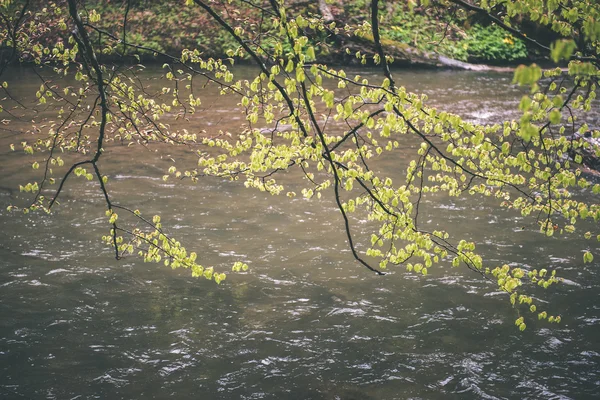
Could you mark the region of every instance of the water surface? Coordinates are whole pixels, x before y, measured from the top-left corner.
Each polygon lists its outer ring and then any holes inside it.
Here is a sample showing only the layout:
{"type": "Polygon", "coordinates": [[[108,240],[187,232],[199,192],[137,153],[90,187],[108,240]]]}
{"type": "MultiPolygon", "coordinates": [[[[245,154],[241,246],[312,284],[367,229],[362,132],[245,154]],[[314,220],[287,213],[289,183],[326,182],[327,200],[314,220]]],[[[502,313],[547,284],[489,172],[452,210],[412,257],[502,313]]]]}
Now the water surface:
{"type": "MultiPolygon", "coordinates": [[[[101,167],[110,176],[110,190],[119,203],[162,215],[164,226],[190,249],[198,252],[202,263],[223,271],[238,259],[249,263],[249,273],[231,274],[222,285],[189,277],[189,272],[141,262],[136,256],[117,261],[99,239],[108,232],[101,195],[96,184],[72,180],[53,216],[7,214],[6,205],[19,200],[18,185],[34,177],[23,166],[24,156],[10,152],[6,146],[21,134],[4,130],[0,135],[0,397],[8,399],[412,399],[600,399],[600,276],[597,263],[582,265],[582,249],[597,243],[540,236],[534,224],[496,207],[490,200],[439,197],[426,200],[423,222],[475,240],[490,263],[514,263],[537,268],[556,268],[567,281],[551,290],[536,292],[564,317],[560,325],[533,322],[523,334],[512,324],[519,314],[509,307],[506,297],[478,275],[466,269],[453,269],[448,265],[431,269],[428,277],[418,277],[398,269],[383,277],[374,276],[355,262],[347,248],[341,218],[330,200],[287,199],[245,189],[240,183],[204,178],[197,185],[166,183],[160,179],[176,150],[151,147],[147,150],[112,147],[101,167]]],[[[512,115],[519,92],[507,74],[405,71],[396,73],[398,83],[428,94],[433,105],[448,108],[474,122],[495,122],[512,115]]],[[[233,129],[243,121],[235,103],[215,96],[193,122],[204,128],[233,129]]],[[[19,96],[19,87],[39,86],[27,71],[14,71],[13,91],[19,96]]],[[[389,156],[382,167],[394,169],[400,161],[389,156]]],[[[177,152],[176,162],[186,163],[177,152]]]]}

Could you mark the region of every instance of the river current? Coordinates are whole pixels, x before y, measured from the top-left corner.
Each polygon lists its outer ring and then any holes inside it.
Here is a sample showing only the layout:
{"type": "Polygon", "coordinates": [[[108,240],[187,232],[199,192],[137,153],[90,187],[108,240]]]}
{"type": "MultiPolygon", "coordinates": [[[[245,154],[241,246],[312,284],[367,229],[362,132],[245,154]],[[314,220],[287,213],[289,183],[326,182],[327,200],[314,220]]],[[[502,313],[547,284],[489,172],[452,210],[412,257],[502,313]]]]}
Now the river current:
{"type": "MultiPolygon", "coordinates": [[[[35,176],[25,167],[23,155],[10,152],[8,144],[20,141],[18,125],[6,125],[0,134],[0,399],[453,399],[600,399],[600,276],[598,261],[583,265],[582,249],[598,250],[598,243],[579,238],[548,238],[538,233],[537,226],[483,199],[434,197],[426,199],[423,221],[475,241],[489,264],[508,263],[555,269],[565,281],[540,294],[562,318],[561,325],[532,321],[522,333],[512,323],[519,316],[502,293],[476,273],[446,264],[430,270],[428,277],[418,277],[397,267],[384,277],[376,276],[354,262],[346,243],[341,217],[330,199],[292,200],[245,189],[241,183],[217,179],[201,179],[198,185],[161,180],[173,157],[180,163],[181,156],[160,147],[134,151],[114,146],[102,167],[109,176],[111,194],[122,204],[141,209],[146,215],[161,213],[165,228],[198,254],[203,264],[225,271],[238,259],[250,265],[248,273],[230,273],[223,284],[192,278],[188,272],[145,263],[133,256],[117,262],[99,239],[108,232],[102,196],[95,183],[73,180],[63,195],[61,204],[51,216],[7,213],[6,206],[21,198],[17,187],[35,176]]],[[[435,71],[396,71],[396,82],[429,95],[431,103],[477,122],[495,122],[514,115],[522,90],[511,84],[511,74],[435,71]]],[[[205,125],[229,130],[244,119],[236,103],[215,95],[206,107],[205,125]]],[[[39,86],[36,76],[25,70],[11,71],[13,96],[39,86]]],[[[389,156],[383,163],[393,169],[398,161],[389,156]]],[[[361,71],[362,75],[373,77],[374,72],[361,71]]]]}

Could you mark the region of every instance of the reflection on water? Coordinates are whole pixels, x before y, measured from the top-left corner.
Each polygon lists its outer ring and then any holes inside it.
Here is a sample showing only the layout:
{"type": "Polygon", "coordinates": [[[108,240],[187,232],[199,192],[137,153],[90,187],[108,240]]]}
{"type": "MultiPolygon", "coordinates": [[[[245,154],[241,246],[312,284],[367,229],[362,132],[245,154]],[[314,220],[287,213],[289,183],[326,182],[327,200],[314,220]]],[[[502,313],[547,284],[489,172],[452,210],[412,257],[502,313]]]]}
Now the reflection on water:
{"type": "MultiPolygon", "coordinates": [[[[561,326],[532,323],[522,334],[511,324],[517,314],[507,306],[506,297],[470,271],[443,267],[422,278],[396,270],[384,277],[373,276],[352,261],[334,204],[327,201],[279,198],[243,189],[240,184],[206,178],[195,186],[166,183],[158,178],[171,162],[158,158],[149,165],[147,153],[114,148],[106,168],[115,198],[150,213],[161,212],[164,225],[190,248],[199,252],[204,263],[224,270],[239,258],[250,263],[249,273],[231,274],[222,285],[191,278],[187,271],[176,271],[130,258],[117,262],[98,239],[107,232],[101,198],[95,184],[73,181],[54,216],[7,216],[6,205],[19,194],[11,190],[29,177],[17,155],[6,152],[7,135],[2,134],[0,181],[0,398],[89,399],[203,398],[210,399],[522,399],[591,399],[600,397],[600,280],[596,265],[581,265],[581,243],[537,236],[536,228],[480,199],[429,199],[423,211],[423,222],[474,239],[490,261],[557,268],[568,282],[542,295],[564,314],[561,326]]],[[[507,75],[439,72],[401,72],[397,79],[425,90],[436,105],[455,107],[455,111],[477,122],[501,119],[516,91],[507,75]]],[[[212,104],[230,122],[231,105],[221,98],[212,104]]],[[[387,159],[384,168],[394,168],[396,160],[387,159]]]]}

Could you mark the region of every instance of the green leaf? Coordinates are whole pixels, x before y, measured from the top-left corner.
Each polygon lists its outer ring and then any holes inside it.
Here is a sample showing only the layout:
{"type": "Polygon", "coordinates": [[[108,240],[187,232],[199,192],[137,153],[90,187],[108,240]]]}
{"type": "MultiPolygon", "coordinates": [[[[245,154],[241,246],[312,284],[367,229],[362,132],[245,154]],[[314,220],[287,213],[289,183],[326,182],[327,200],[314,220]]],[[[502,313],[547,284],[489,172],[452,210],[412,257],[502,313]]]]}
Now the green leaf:
{"type": "Polygon", "coordinates": [[[526,329],[526,325],[525,323],[521,323],[519,326],[519,330],[522,331],[524,331],[526,329]]]}
{"type": "Polygon", "coordinates": [[[536,83],[542,76],[542,71],[540,67],[535,64],[530,65],[532,66],[519,65],[514,72],[513,83],[517,83],[520,85],[530,85],[536,83]]]}
{"type": "Polygon", "coordinates": [[[536,310],[537,309],[535,305],[531,305],[530,308],[530,310],[533,314],[536,310]]]}
{"type": "Polygon", "coordinates": [[[560,39],[556,41],[551,44],[551,57],[554,62],[557,63],[562,60],[566,60],[570,59],[570,58],[577,46],[573,40],[560,39]]]}
{"type": "Polygon", "coordinates": [[[560,123],[561,117],[561,112],[557,109],[553,109],[549,114],[549,119],[550,123],[555,124],[556,124],[560,123]]]}

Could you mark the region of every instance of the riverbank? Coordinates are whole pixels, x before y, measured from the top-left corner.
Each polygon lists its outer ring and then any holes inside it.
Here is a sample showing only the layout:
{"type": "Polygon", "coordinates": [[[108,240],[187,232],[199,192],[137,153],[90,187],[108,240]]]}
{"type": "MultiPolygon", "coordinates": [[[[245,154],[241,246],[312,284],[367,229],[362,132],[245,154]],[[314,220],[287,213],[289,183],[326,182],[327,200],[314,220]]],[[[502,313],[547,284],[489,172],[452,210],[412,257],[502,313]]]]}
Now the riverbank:
{"type": "MultiPolygon", "coordinates": [[[[513,65],[535,58],[522,41],[494,26],[484,24],[461,9],[441,11],[436,9],[412,8],[403,3],[386,6],[381,12],[381,27],[382,43],[386,52],[394,57],[394,65],[403,67],[414,66],[435,68],[440,67],[464,69],[466,63],[500,66],[513,65]]],[[[189,6],[173,7],[171,3],[159,0],[131,2],[118,2],[107,0],[96,0],[85,3],[88,12],[97,11],[101,17],[97,24],[106,34],[97,36],[98,42],[111,42],[117,47],[121,47],[110,36],[125,40],[138,48],[129,48],[126,53],[140,58],[146,62],[153,59],[161,59],[161,52],[178,56],[183,49],[196,49],[206,57],[222,58],[227,57],[230,50],[237,48],[238,43],[199,7],[189,6]],[[126,16],[125,30],[123,25],[126,16]]],[[[367,55],[367,59],[375,53],[372,40],[359,39],[351,33],[369,20],[369,4],[357,1],[317,2],[290,2],[287,6],[291,12],[300,13],[308,19],[312,16],[323,16],[339,27],[346,26],[352,29],[323,33],[306,29],[306,33],[314,47],[316,61],[332,65],[359,65],[365,62],[355,56],[357,52],[367,55]]],[[[249,41],[259,44],[266,52],[279,45],[286,47],[285,40],[279,40],[272,35],[259,33],[271,27],[267,15],[258,9],[246,6],[242,9],[227,5],[215,4],[215,9],[233,25],[244,28],[249,41]]],[[[247,55],[239,55],[237,61],[244,61],[247,55]]],[[[478,68],[466,66],[468,70],[478,68]]]]}

